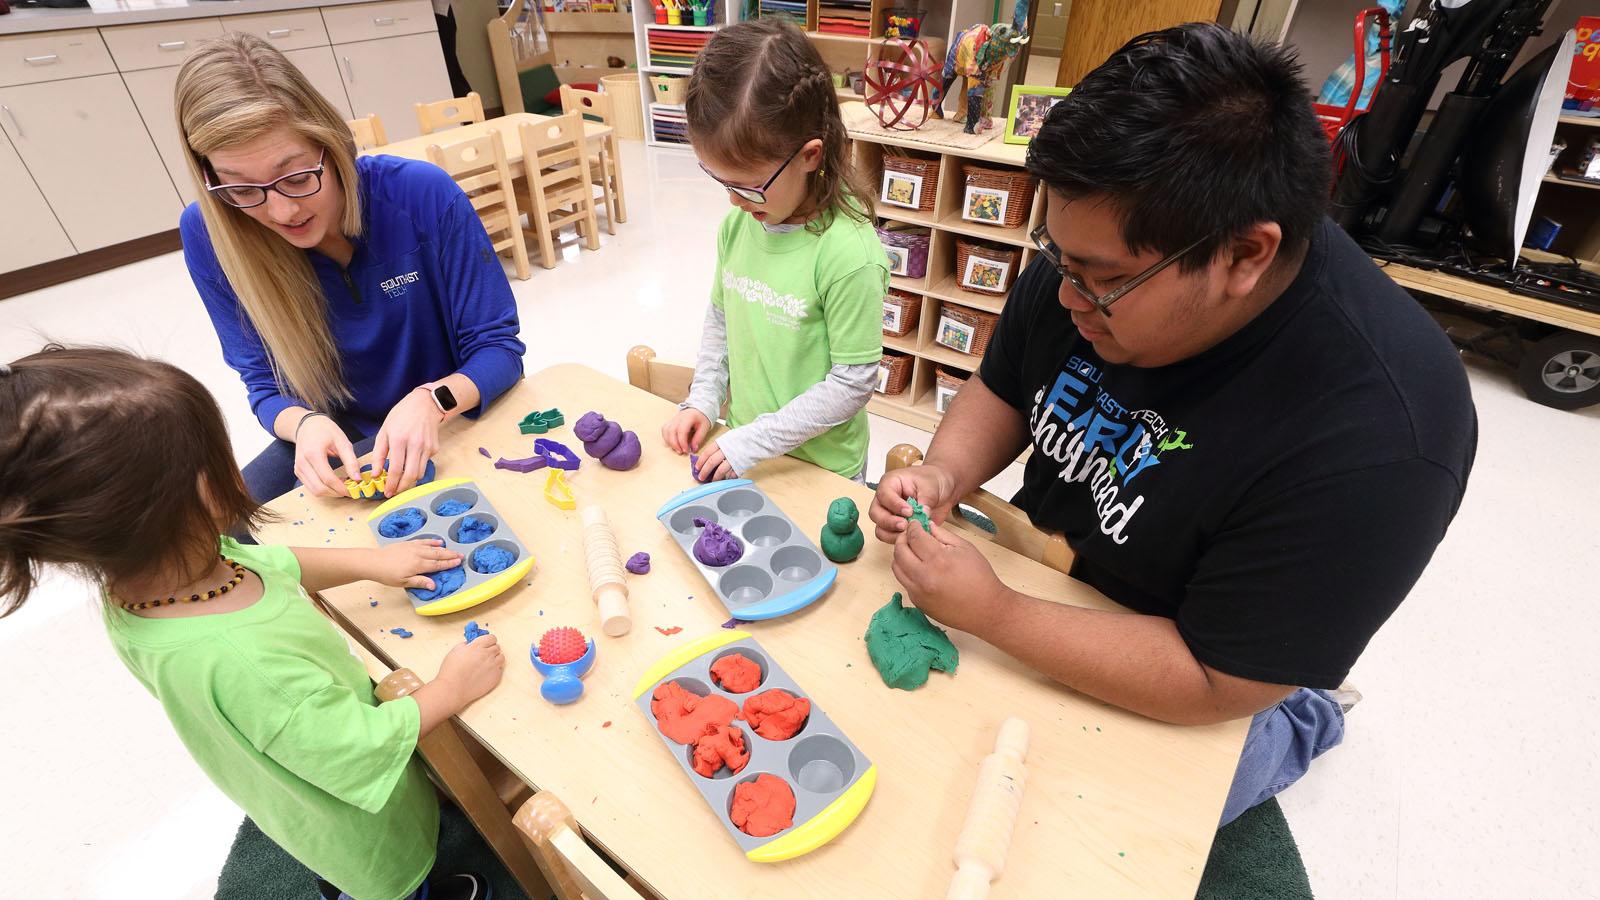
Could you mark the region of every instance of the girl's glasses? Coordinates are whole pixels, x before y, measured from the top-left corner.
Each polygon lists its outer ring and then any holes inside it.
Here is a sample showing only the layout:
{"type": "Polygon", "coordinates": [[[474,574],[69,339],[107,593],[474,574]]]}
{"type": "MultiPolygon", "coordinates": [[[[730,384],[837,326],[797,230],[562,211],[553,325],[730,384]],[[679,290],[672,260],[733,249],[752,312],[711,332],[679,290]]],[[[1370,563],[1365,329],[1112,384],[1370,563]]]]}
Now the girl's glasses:
{"type": "Polygon", "coordinates": [[[763,205],[767,202],[766,192],[798,154],[805,146],[804,142],[800,147],[796,149],[761,187],[757,188],[738,186],[729,183],[716,176],[701,162],[699,164],[703,171],[730,192],[754,204],[763,205]]]}
{"type": "Polygon", "coordinates": [[[1063,264],[1058,246],[1050,239],[1045,225],[1041,224],[1029,233],[1040,253],[1071,286],[1086,300],[1096,307],[1106,318],[1110,318],[1110,306],[1143,283],[1156,275],[1204,242],[1208,238],[1201,238],[1164,258],[1118,287],[1100,295],[1095,294],[1080,277],[1063,264]]]}
{"type": "Polygon", "coordinates": [[[268,191],[275,191],[288,198],[297,199],[314,195],[320,190],[326,149],[320,154],[316,167],[286,174],[271,182],[262,184],[243,183],[212,185],[208,174],[205,185],[208,192],[229,205],[241,209],[252,208],[266,203],[268,191]]]}

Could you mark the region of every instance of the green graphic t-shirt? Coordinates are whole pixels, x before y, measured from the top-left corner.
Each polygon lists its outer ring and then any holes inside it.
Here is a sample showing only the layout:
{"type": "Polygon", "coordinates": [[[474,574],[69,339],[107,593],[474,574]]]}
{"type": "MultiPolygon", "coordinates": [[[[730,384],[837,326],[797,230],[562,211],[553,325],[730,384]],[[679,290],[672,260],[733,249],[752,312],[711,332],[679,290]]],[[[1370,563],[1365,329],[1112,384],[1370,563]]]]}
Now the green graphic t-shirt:
{"type": "MultiPolygon", "coordinates": [[[[718,268],[711,294],[712,303],[723,311],[727,327],[730,406],[727,424],[735,428],[778,409],[826,378],[833,365],[877,364],[882,355],[882,302],[888,286],[888,261],[872,225],[839,213],[820,235],[804,229],[772,234],[749,215],[735,209],[729,212],[719,231],[718,268]]],[[[848,421],[796,447],[789,455],[849,477],[864,469],[868,443],[868,421],[864,409],[848,421]]]]}
{"type": "Polygon", "coordinates": [[[114,651],[162,705],[181,740],[207,776],[257,823],[261,830],[312,871],[359,900],[398,900],[417,888],[434,865],[439,808],[432,787],[414,754],[420,723],[419,709],[411,697],[380,705],[364,666],[350,651],[346,638],[314,608],[300,585],[299,563],[286,547],[245,546],[223,537],[220,552],[259,575],[265,588],[262,598],[243,610],[212,615],[156,619],[139,617],[107,603],[105,616],[114,651]]]}

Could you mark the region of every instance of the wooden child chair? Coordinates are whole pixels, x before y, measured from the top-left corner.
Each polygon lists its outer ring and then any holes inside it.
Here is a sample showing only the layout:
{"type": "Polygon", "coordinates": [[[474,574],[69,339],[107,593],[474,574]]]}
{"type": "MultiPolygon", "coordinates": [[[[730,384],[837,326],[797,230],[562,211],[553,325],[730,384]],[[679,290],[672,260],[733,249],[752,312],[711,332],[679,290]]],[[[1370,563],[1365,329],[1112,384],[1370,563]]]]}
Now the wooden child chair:
{"type": "MultiPolygon", "coordinates": [[[[1063,536],[1045,532],[1033,526],[1025,512],[986,490],[980,489],[961,499],[960,505],[973,508],[990,519],[997,528],[992,540],[999,545],[1064,573],[1070,572],[1074,556],[1063,536]]],[[[919,449],[909,444],[899,444],[890,449],[885,460],[885,473],[922,462],[923,454],[919,449]]],[[[982,539],[991,539],[989,535],[957,515],[952,515],[946,522],[982,539]]]]}
{"type": "Polygon", "coordinates": [[[541,791],[526,801],[513,817],[514,824],[541,864],[556,897],[565,900],[642,900],[642,894],[620,875],[584,840],[570,811],[556,795],[548,791],[541,791]]]}
{"type": "Polygon", "coordinates": [[[554,70],[556,60],[553,51],[533,52],[531,39],[526,36],[513,34],[521,18],[534,14],[530,8],[530,0],[511,0],[505,13],[486,22],[489,47],[503,109],[506,115],[523,112],[546,114],[552,112],[554,107],[545,102],[546,95],[559,87],[560,82],[554,70]]]}
{"type": "Polygon", "coordinates": [[[587,249],[595,250],[599,248],[598,229],[590,168],[581,115],[572,113],[535,123],[523,123],[519,129],[523,152],[524,176],[518,184],[519,196],[528,212],[532,232],[539,241],[542,266],[548,269],[556,264],[555,232],[570,223],[575,226],[587,249]]]}
{"type": "Polygon", "coordinates": [[[519,279],[528,280],[531,273],[512,174],[500,132],[491,131],[485,135],[448,144],[430,144],[426,150],[429,161],[448,172],[467,195],[491,239],[497,253],[510,253],[519,279]]]}
{"type": "MultiPolygon", "coordinates": [[[[602,188],[608,219],[608,233],[616,234],[615,224],[627,220],[616,137],[614,130],[600,142],[598,153],[590,157],[589,161],[595,184],[602,188]]],[[[615,120],[612,96],[603,93],[580,90],[564,84],[560,89],[563,113],[576,113],[595,118],[610,127],[615,120]]]]}
{"type": "Polygon", "coordinates": [[[480,122],[486,118],[479,94],[474,90],[463,98],[455,98],[427,103],[415,103],[415,110],[422,134],[430,134],[442,128],[480,122]]]}
{"type": "Polygon", "coordinates": [[[345,121],[352,134],[358,151],[368,150],[385,145],[388,141],[381,120],[377,114],[371,114],[365,117],[345,121]]]}

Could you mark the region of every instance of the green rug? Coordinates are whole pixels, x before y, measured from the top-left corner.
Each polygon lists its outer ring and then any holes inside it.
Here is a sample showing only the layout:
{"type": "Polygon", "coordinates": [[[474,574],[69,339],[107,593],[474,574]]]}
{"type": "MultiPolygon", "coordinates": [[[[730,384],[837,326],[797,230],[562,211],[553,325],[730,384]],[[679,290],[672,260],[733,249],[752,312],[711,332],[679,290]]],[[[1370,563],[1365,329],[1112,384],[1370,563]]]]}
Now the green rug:
{"type": "MultiPolygon", "coordinates": [[[[1309,900],[1313,897],[1299,852],[1276,800],[1268,800],[1218,832],[1197,895],[1197,900],[1309,900]]],[[[217,900],[317,900],[312,874],[270,840],[247,818],[241,825],[218,881],[217,900]]],[[[447,805],[441,812],[439,871],[477,871],[491,878],[495,900],[529,900],[459,810],[447,805]]]]}

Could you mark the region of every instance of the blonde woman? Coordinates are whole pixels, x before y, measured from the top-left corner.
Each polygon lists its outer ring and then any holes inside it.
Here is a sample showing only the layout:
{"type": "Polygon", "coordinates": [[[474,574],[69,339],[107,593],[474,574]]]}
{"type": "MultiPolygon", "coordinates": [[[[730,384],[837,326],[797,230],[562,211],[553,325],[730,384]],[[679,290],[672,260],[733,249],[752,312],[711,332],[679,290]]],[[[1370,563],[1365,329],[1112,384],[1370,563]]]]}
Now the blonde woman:
{"type": "Polygon", "coordinates": [[[332,460],[354,472],[356,458],[370,443],[375,461],[388,460],[392,493],[415,485],[438,446],[438,428],[446,419],[487,406],[521,376],[523,352],[516,309],[506,274],[466,196],[444,172],[430,164],[381,155],[356,158],[352,136],[340,116],[281,53],[252,34],[232,33],[205,42],[183,65],[175,87],[177,115],[200,200],[183,211],[180,226],[187,266],[217,331],[226,361],[242,376],[257,420],[277,439],[243,471],[254,499],[265,502],[301,483],[314,495],[335,495],[344,490],[332,460]]]}

